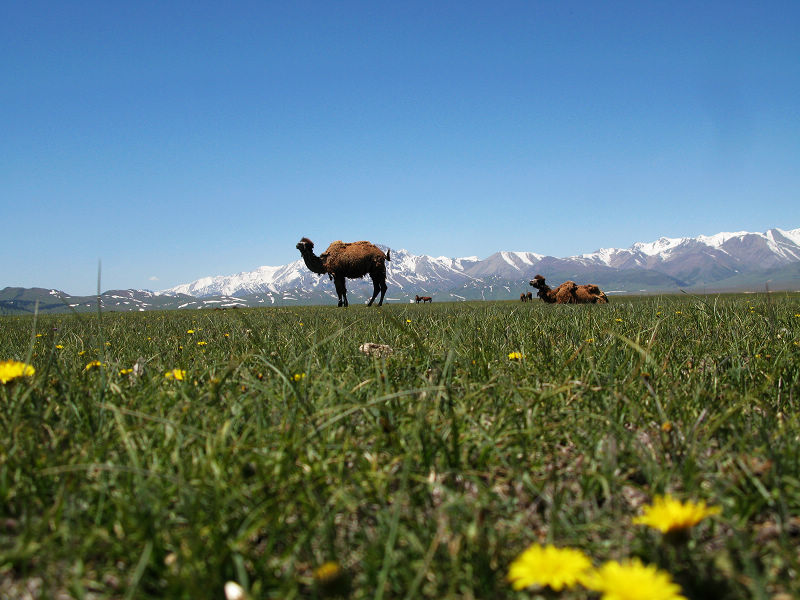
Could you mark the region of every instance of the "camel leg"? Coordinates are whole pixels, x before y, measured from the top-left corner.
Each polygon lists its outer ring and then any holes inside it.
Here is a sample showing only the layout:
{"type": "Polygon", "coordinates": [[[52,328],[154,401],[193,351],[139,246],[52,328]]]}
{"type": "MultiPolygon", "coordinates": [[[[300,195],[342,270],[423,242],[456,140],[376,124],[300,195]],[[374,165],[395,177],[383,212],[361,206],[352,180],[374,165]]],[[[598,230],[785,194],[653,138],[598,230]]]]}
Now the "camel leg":
{"type": "MultiPolygon", "coordinates": [[[[372,305],[380,290],[380,286],[377,279],[375,275],[371,275],[373,283],[373,294],[367,306],[371,306],[372,305]]],[[[381,303],[383,298],[381,296],[381,302],[379,302],[379,306],[381,303]]]]}
{"type": "Polygon", "coordinates": [[[377,273],[370,273],[373,283],[374,288],[373,295],[368,304],[370,307],[377,296],[379,291],[381,294],[378,306],[382,306],[385,294],[387,290],[387,286],[385,282],[385,274],[377,273]]]}
{"type": "Polygon", "coordinates": [[[346,290],[345,277],[335,276],[334,281],[336,290],[339,301],[338,302],[338,306],[341,307],[342,306],[347,307],[348,305],[346,290]]]}

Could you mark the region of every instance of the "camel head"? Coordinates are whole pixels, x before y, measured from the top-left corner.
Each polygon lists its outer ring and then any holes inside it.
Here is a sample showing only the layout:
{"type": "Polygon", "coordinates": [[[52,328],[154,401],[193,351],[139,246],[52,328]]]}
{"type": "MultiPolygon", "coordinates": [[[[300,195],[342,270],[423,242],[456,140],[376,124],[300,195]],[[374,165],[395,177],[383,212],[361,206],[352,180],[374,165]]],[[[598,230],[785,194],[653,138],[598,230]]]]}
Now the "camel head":
{"type": "Polygon", "coordinates": [[[533,287],[539,290],[542,290],[546,288],[545,278],[537,274],[534,278],[529,284],[533,287]]]}
{"type": "Polygon", "coordinates": [[[313,251],[314,243],[309,239],[304,236],[296,246],[296,248],[300,251],[302,255],[304,255],[313,251]]]}

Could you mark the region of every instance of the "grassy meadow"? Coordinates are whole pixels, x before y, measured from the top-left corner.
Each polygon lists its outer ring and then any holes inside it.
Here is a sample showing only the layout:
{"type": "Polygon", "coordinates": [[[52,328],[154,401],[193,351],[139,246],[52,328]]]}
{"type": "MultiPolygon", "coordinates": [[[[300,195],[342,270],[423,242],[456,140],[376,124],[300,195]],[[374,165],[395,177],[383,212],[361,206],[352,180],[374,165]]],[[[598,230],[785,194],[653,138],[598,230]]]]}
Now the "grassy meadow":
{"type": "Polygon", "coordinates": [[[582,549],[596,564],[635,556],[670,573],[686,598],[800,598],[800,414],[800,294],[718,296],[615,297],[607,306],[561,306],[517,302],[243,309],[0,318],[0,358],[32,364],[36,372],[0,386],[0,598],[224,598],[224,582],[237,581],[252,599],[347,597],[356,599],[598,597],[585,589],[514,591],[506,578],[510,563],[532,543],[582,549]],[[631,521],[661,493],[705,503],[722,509],[674,539],[631,521]],[[388,345],[393,353],[369,357],[358,350],[364,341],[388,345]]]}

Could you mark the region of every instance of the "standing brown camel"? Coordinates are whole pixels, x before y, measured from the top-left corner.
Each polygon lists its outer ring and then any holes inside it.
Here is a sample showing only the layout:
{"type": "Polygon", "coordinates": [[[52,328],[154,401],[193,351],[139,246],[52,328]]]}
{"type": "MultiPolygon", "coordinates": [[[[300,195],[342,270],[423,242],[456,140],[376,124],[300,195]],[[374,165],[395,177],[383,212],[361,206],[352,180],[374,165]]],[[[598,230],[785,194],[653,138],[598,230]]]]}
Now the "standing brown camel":
{"type": "Polygon", "coordinates": [[[545,278],[540,275],[536,275],[532,281],[530,281],[530,285],[538,290],[537,296],[547,303],[558,303],[562,304],[583,303],[609,303],[606,294],[600,290],[599,286],[592,284],[578,285],[571,281],[567,281],[563,283],[554,290],[545,284],[545,278]]]}
{"type": "Polygon", "coordinates": [[[327,250],[318,256],[313,253],[314,243],[304,236],[296,246],[300,253],[306,265],[312,272],[320,274],[328,274],[334,281],[338,299],[338,306],[348,306],[346,286],[345,282],[346,278],[361,278],[369,274],[373,282],[374,290],[372,297],[369,301],[368,306],[372,305],[379,292],[381,294],[378,306],[382,305],[387,288],[385,261],[390,261],[390,250],[385,253],[374,245],[366,241],[361,241],[350,243],[335,241],[330,244],[327,250]]]}
{"type": "Polygon", "coordinates": [[[423,302],[423,304],[427,302],[432,303],[432,297],[415,295],[415,301],[416,303],[423,302]]]}

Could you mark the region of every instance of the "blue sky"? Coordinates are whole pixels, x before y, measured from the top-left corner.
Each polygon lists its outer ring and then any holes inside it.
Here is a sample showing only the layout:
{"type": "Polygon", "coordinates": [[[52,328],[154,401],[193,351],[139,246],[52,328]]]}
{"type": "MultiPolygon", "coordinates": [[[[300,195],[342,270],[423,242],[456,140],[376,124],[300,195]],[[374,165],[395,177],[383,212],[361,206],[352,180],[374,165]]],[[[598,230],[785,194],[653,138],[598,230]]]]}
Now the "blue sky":
{"type": "Polygon", "coordinates": [[[2,219],[0,286],[53,287],[78,295],[96,290],[98,260],[102,261],[102,287],[162,289],[209,275],[230,274],[299,259],[295,244],[304,235],[324,247],[331,241],[364,239],[420,254],[485,257],[498,250],[522,250],[564,256],[668,237],[800,226],[800,1],[783,2],[265,2],[3,2],[0,11],[0,204],[2,219]]]}

